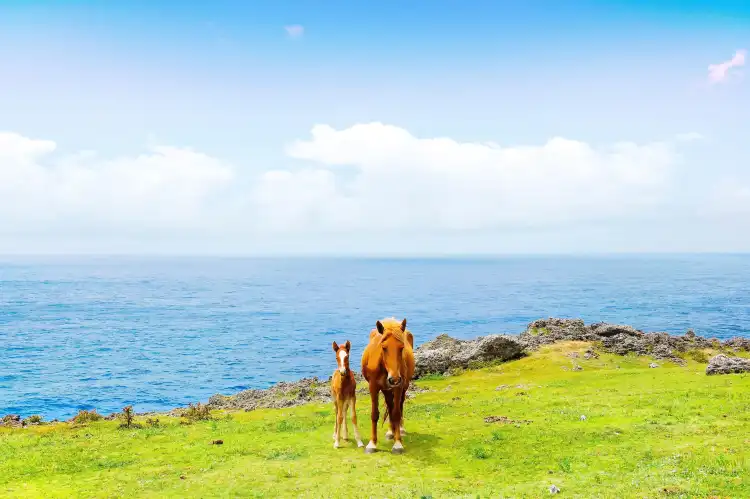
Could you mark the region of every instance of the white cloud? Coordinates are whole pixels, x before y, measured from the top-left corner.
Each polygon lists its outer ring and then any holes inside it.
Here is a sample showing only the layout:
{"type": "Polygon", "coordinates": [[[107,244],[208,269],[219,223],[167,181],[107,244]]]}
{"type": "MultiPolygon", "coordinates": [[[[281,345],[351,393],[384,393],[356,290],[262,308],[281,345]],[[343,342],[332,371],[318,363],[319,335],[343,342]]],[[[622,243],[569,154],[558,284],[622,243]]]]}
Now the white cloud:
{"type": "Polygon", "coordinates": [[[447,236],[455,230],[491,231],[500,237],[517,229],[549,230],[595,223],[617,228],[619,221],[644,219],[658,213],[673,197],[680,159],[676,146],[685,140],[698,138],[696,133],[677,137],[676,141],[641,144],[622,142],[602,147],[558,137],[541,144],[503,147],[492,143],[461,142],[448,138],[419,138],[401,127],[369,122],[338,130],[326,125],[316,125],[307,139],[290,142],[285,153],[297,163],[289,170],[270,170],[254,176],[214,158],[187,148],[153,147],[145,154],[111,159],[86,151],[70,156],[60,156],[53,141],[31,139],[12,133],[0,133],[0,240],[6,249],[14,236],[67,235],[74,240],[84,236],[117,235],[120,239],[157,234],[167,239],[187,234],[208,245],[214,237],[234,249],[234,242],[282,240],[292,249],[303,250],[308,242],[326,248],[325,241],[371,240],[373,234],[420,233],[447,236]]]}
{"type": "Polygon", "coordinates": [[[731,59],[718,64],[712,64],[708,66],[709,80],[712,83],[719,83],[725,81],[731,72],[732,69],[744,66],[747,53],[747,50],[737,50],[731,59]]]}
{"type": "Polygon", "coordinates": [[[284,28],[290,38],[295,39],[301,38],[304,34],[305,30],[303,26],[299,25],[288,25],[284,27],[284,28]]]}
{"type": "Polygon", "coordinates": [[[210,197],[231,182],[234,176],[233,169],[215,159],[188,149],[158,146],[146,155],[102,160],[94,152],[85,152],[66,157],[54,157],[56,145],[53,141],[31,139],[12,133],[0,133],[0,231],[39,231],[65,227],[106,230],[114,227],[133,229],[165,227],[186,227],[200,224],[208,214],[210,197]]]}
{"type": "Polygon", "coordinates": [[[482,229],[502,227],[535,226],[622,217],[652,207],[661,200],[677,157],[670,144],[656,143],[641,145],[625,142],[598,149],[579,141],[557,138],[536,146],[501,147],[493,144],[464,143],[445,138],[417,138],[404,129],[371,122],[339,131],[325,125],[314,126],[310,140],[292,142],[286,150],[291,157],[318,164],[301,172],[275,172],[272,181],[264,178],[258,192],[306,192],[304,196],[291,195],[277,209],[284,212],[286,221],[297,220],[297,229],[316,227],[355,230],[420,229],[482,229]],[[329,213],[345,207],[347,217],[308,217],[313,213],[329,213]],[[353,175],[341,175],[346,168],[355,170],[353,175]]]}

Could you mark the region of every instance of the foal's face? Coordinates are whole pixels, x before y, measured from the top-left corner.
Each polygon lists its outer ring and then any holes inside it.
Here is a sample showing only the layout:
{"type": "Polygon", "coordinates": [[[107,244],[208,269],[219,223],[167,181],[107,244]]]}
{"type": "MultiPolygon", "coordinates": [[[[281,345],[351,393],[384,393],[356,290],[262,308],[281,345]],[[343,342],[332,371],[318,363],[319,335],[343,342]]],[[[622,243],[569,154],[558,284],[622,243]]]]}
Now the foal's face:
{"type": "Polygon", "coordinates": [[[349,356],[351,345],[348,339],[343,346],[340,346],[334,341],[332,345],[333,350],[336,354],[338,371],[342,374],[347,374],[349,371],[349,356]]]}

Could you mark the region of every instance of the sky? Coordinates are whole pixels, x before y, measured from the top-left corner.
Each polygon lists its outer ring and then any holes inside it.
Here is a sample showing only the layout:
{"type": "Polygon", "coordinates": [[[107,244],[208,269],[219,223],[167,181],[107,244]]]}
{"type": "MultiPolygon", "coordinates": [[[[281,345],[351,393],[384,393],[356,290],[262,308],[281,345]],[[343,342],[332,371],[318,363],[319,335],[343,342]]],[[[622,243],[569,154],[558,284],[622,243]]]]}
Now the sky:
{"type": "Polygon", "coordinates": [[[32,254],[403,255],[664,252],[749,252],[750,248],[750,87],[746,63],[750,46],[750,3],[743,1],[451,1],[431,0],[363,2],[341,1],[210,2],[144,1],[0,1],[0,254],[32,254]]]}

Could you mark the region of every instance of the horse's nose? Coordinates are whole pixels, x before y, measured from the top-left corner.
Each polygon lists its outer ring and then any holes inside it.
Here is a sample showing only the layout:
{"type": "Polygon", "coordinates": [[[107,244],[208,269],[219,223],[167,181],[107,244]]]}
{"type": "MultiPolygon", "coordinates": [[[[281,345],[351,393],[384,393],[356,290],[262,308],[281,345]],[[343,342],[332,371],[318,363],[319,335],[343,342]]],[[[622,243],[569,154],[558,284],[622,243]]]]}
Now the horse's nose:
{"type": "Polygon", "coordinates": [[[396,377],[389,376],[388,378],[388,382],[392,385],[396,385],[400,384],[401,380],[400,376],[396,378],[396,377]]]}

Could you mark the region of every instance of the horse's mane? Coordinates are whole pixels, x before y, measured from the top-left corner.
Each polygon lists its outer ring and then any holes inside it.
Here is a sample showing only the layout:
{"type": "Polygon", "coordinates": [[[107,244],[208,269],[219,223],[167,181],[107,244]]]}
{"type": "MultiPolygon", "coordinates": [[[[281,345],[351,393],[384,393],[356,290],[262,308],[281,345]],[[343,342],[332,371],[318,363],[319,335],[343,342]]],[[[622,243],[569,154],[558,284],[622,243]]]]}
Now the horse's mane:
{"type": "Polygon", "coordinates": [[[396,319],[392,317],[390,318],[382,319],[380,322],[383,326],[384,331],[382,335],[381,341],[386,339],[387,337],[392,336],[402,343],[406,343],[406,332],[401,330],[401,322],[396,319]]]}

